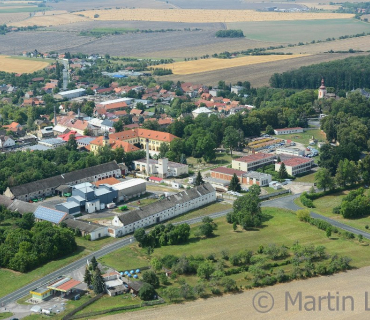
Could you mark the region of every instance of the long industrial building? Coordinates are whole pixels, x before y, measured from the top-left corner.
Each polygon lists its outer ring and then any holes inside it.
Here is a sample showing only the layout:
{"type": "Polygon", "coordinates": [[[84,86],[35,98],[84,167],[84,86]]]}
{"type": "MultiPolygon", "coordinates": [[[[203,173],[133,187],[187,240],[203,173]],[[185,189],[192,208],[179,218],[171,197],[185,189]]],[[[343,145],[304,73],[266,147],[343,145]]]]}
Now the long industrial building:
{"type": "Polygon", "coordinates": [[[15,199],[26,201],[36,198],[54,195],[57,191],[56,188],[63,186],[71,186],[85,182],[93,182],[110,177],[121,177],[121,171],[118,165],[115,161],[79,170],[40,180],[13,187],[8,187],[4,193],[4,195],[12,199],[17,198],[15,199]]]}

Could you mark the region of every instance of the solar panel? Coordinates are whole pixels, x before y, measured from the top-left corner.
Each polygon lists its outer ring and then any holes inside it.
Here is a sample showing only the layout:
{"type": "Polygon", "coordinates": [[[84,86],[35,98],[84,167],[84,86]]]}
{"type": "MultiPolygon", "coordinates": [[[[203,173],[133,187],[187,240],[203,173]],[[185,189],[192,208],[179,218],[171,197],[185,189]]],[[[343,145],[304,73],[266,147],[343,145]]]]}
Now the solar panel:
{"type": "Polygon", "coordinates": [[[66,214],[66,213],[48,208],[47,207],[39,206],[36,210],[34,214],[35,216],[35,218],[51,222],[57,224],[61,221],[66,214]]]}

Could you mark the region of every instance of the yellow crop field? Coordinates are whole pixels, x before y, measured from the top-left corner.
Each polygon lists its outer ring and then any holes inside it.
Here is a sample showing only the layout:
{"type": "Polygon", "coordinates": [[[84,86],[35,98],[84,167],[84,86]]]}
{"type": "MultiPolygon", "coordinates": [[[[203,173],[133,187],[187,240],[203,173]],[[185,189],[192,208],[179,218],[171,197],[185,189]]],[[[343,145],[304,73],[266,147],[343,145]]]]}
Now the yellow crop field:
{"type": "Polygon", "coordinates": [[[256,21],[278,21],[301,20],[334,19],[339,19],[352,18],[354,14],[326,13],[317,13],[307,12],[303,13],[273,12],[259,12],[251,10],[214,10],[192,9],[146,9],[138,8],[136,9],[122,9],[100,10],[90,10],[73,13],[76,14],[82,14],[90,19],[101,20],[152,21],[185,22],[191,23],[194,22],[233,22],[256,21]],[[99,17],[94,18],[95,14],[99,17]]]}
{"type": "Polygon", "coordinates": [[[219,59],[215,58],[187,61],[179,62],[168,64],[158,65],[153,68],[161,68],[172,69],[173,74],[185,75],[205,72],[236,67],[258,64],[283,60],[291,59],[299,57],[308,56],[306,55],[269,55],[265,56],[250,56],[231,59],[219,59]]]}
{"type": "Polygon", "coordinates": [[[44,68],[48,66],[49,64],[50,63],[40,60],[39,62],[38,60],[22,59],[13,58],[9,56],[2,56],[1,54],[0,59],[0,71],[8,72],[13,73],[31,73],[44,68]]]}
{"type": "Polygon", "coordinates": [[[19,27],[24,27],[37,25],[38,26],[52,26],[68,24],[77,22],[88,21],[88,18],[73,14],[66,13],[58,11],[45,12],[45,15],[37,15],[27,19],[12,24],[12,26],[19,27]]]}

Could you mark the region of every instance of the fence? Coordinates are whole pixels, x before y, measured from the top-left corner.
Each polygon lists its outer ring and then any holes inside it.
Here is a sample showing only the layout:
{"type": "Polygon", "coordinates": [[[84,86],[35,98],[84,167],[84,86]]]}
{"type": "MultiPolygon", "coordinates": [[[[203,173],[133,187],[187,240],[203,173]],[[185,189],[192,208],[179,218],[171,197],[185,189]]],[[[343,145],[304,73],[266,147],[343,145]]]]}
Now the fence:
{"type": "Polygon", "coordinates": [[[112,312],[127,310],[129,310],[143,307],[147,306],[151,306],[155,305],[164,304],[165,302],[161,297],[159,300],[144,302],[143,302],[139,304],[132,305],[119,307],[93,312],[86,313],[78,315],[68,318],[69,319],[77,319],[90,317],[100,315],[106,314],[112,312]]]}
{"type": "Polygon", "coordinates": [[[80,306],[70,312],[61,319],[66,320],[73,319],[73,316],[78,312],[82,310],[89,305],[98,300],[105,294],[103,293],[101,293],[96,296],[92,298],[80,306]]]}

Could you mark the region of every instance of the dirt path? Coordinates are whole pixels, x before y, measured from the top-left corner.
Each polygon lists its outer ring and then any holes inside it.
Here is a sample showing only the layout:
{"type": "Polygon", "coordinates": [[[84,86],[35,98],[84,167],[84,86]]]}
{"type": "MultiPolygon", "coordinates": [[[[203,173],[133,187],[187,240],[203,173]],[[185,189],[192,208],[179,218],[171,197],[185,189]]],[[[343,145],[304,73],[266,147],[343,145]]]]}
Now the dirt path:
{"type": "Polygon", "coordinates": [[[318,319],[322,320],[329,319],[370,319],[370,266],[328,277],[321,277],[247,291],[240,294],[230,295],[218,298],[212,298],[205,300],[199,300],[178,305],[173,305],[114,315],[102,318],[106,320],[129,319],[146,319],[157,320],[174,319],[178,320],[185,319],[246,319],[250,320],[259,319],[282,319],[287,320],[294,319],[305,320],[318,319]],[[253,297],[259,294],[254,301],[258,308],[258,302],[264,311],[270,307],[271,303],[270,293],[274,299],[274,307],[268,313],[258,313],[253,306],[253,297]],[[293,300],[302,292],[302,311],[299,310],[298,299],[295,305],[285,296],[288,291],[293,300]],[[316,301],[316,311],[305,311],[305,305],[307,309],[313,308],[312,298],[304,298],[312,295],[316,301]],[[321,312],[319,308],[320,304],[319,297],[328,296],[329,291],[331,295],[330,306],[327,299],[321,299],[321,312]],[[368,311],[366,311],[366,291],[368,291],[367,302],[368,311]],[[287,311],[285,305],[288,301],[287,311]],[[353,312],[351,309],[353,303],[353,312]]]}

